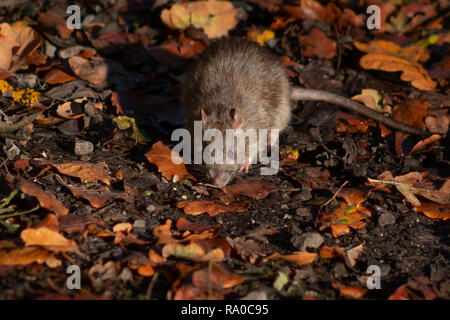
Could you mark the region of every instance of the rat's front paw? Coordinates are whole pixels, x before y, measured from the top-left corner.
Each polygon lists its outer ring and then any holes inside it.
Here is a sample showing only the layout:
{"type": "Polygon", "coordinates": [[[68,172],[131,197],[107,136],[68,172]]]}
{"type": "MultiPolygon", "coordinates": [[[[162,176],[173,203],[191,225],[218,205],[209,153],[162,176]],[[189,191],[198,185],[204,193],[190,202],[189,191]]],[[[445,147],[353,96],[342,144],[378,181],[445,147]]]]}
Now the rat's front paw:
{"type": "Polygon", "coordinates": [[[249,163],[247,164],[245,164],[240,167],[239,172],[245,171],[245,173],[248,173],[250,168],[251,168],[251,164],[249,163]]]}

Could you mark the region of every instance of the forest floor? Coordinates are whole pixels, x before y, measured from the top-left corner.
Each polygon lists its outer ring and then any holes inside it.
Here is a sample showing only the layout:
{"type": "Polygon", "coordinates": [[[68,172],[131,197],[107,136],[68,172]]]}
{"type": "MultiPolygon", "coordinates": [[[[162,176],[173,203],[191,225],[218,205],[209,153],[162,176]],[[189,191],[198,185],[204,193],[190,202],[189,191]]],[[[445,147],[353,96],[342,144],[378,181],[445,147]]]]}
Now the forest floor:
{"type": "Polygon", "coordinates": [[[450,54],[449,9],[444,0],[399,5],[380,1],[347,2],[291,1],[222,1],[208,7],[203,0],[185,5],[172,1],[103,0],[79,3],[82,23],[80,29],[68,29],[66,7],[79,1],[6,1],[0,8],[0,112],[0,299],[285,299],[450,299],[450,167],[449,108],[450,54]],[[256,40],[279,56],[294,85],[333,92],[381,109],[397,120],[430,133],[430,137],[404,134],[330,104],[315,102],[296,102],[290,127],[280,136],[280,169],[276,175],[261,177],[257,165],[247,174],[239,174],[226,188],[214,188],[206,184],[198,169],[170,164],[171,131],[184,125],[185,113],[180,98],[185,70],[216,36],[226,34],[256,40]],[[381,8],[381,30],[368,30],[366,6],[377,3],[381,8]],[[192,24],[194,15],[204,18],[192,24]]]}

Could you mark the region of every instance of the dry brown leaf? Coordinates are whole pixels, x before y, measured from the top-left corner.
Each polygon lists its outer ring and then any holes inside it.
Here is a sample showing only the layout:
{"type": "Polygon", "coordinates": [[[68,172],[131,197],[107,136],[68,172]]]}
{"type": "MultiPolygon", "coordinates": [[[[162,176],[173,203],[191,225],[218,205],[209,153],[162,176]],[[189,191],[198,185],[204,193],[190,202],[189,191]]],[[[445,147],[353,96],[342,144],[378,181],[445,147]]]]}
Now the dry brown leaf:
{"type": "Polygon", "coordinates": [[[45,248],[50,251],[59,252],[64,252],[77,251],[78,249],[77,245],[75,241],[66,239],[65,237],[58,233],[45,227],[41,227],[36,229],[32,228],[26,229],[21,232],[21,237],[24,242],[26,246],[40,246],[45,248]]]}
{"type": "Polygon", "coordinates": [[[241,276],[236,274],[232,273],[217,263],[212,263],[211,267],[206,267],[200,270],[194,271],[192,275],[192,282],[196,287],[204,289],[212,288],[217,290],[218,289],[229,289],[237,285],[244,283],[246,281],[241,276]]]}
{"type": "Polygon", "coordinates": [[[68,39],[73,31],[73,29],[69,29],[67,26],[66,21],[64,18],[59,15],[56,14],[51,11],[47,11],[39,14],[38,21],[41,26],[45,29],[56,29],[56,30],[63,39],[68,39]]]}
{"type": "Polygon", "coordinates": [[[24,193],[32,197],[36,197],[40,205],[41,206],[53,212],[57,215],[64,215],[68,214],[69,210],[52,194],[47,193],[40,188],[37,184],[27,181],[21,177],[17,177],[14,181],[15,187],[19,189],[24,193]]]}
{"type": "Polygon", "coordinates": [[[416,277],[409,277],[407,283],[399,287],[393,294],[389,296],[388,300],[416,300],[420,299],[431,300],[438,298],[431,284],[431,280],[424,276],[418,276],[416,277]],[[423,298],[417,295],[418,292],[422,293],[423,298]]]}
{"type": "Polygon", "coordinates": [[[446,220],[450,219],[450,204],[442,204],[430,203],[426,202],[426,203],[422,202],[419,207],[416,207],[415,210],[424,214],[428,217],[434,219],[439,219],[446,220]]]}
{"type": "Polygon", "coordinates": [[[77,119],[81,118],[85,116],[85,113],[83,113],[83,109],[82,104],[88,100],[86,98],[82,98],[80,99],[76,99],[73,101],[69,101],[61,104],[57,106],[56,112],[61,118],[68,119],[77,119]]]}
{"type": "Polygon", "coordinates": [[[119,223],[113,226],[113,232],[124,232],[128,233],[131,232],[132,228],[133,228],[132,224],[127,222],[122,222],[124,223],[119,223]]]}
{"type": "Polygon", "coordinates": [[[105,162],[97,163],[89,163],[81,162],[69,162],[58,164],[49,162],[48,164],[52,166],[58,170],[62,174],[78,178],[84,183],[98,183],[99,181],[107,185],[108,185],[115,179],[108,175],[109,168],[105,162]]]}
{"type": "Polygon", "coordinates": [[[300,36],[301,42],[304,46],[304,55],[307,57],[311,57],[316,56],[320,58],[331,59],[336,55],[336,42],[328,38],[324,32],[318,29],[314,28],[306,36],[300,36]]]}
{"type": "Polygon", "coordinates": [[[367,107],[377,111],[380,112],[386,112],[390,114],[392,111],[390,107],[391,106],[386,105],[386,103],[384,97],[378,90],[372,89],[363,89],[361,93],[361,94],[353,96],[351,99],[361,102],[367,107]]]}
{"type": "Polygon", "coordinates": [[[238,24],[237,11],[233,6],[232,2],[226,1],[194,1],[196,2],[180,3],[173,4],[170,9],[164,9],[161,13],[161,18],[164,23],[171,28],[176,29],[185,29],[191,26],[202,29],[209,38],[216,38],[228,35],[228,31],[234,28],[238,24]]]}
{"type": "Polygon", "coordinates": [[[203,200],[198,200],[194,201],[181,201],[177,204],[177,208],[182,208],[186,214],[194,215],[198,215],[203,213],[207,213],[208,215],[213,216],[226,212],[236,212],[240,213],[242,212],[246,212],[248,207],[249,203],[248,201],[234,202],[230,204],[223,204],[217,203],[213,201],[203,200]]]}
{"type": "Polygon", "coordinates": [[[12,25],[5,23],[0,24],[0,70],[5,71],[14,72],[19,69],[25,64],[27,63],[27,57],[41,45],[43,41],[35,31],[22,22],[17,22],[12,25]]]}
{"type": "Polygon", "coordinates": [[[243,195],[257,200],[266,198],[274,187],[274,183],[265,182],[264,180],[250,179],[243,179],[231,185],[222,188],[222,190],[226,194],[233,196],[239,195],[243,195]]]}
{"type": "Polygon", "coordinates": [[[413,127],[421,129],[425,127],[423,119],[427,115],[428,111],[428,106],[426,103],[416,100],[408,99],[403,103],[395,107],[392,113],[393,118],[398,121],[406,124],[413,127]]]}
{"type": "Polygon", "coordinates": [[[365,288],[358,286],[346,285],[341,283],[333,282],[332,283],[332,287],[337,290],[339,290],[341,296],[348,297],[356,299],[359,299],[363,297],[367,291],[367,288],[365,288]]]}
{"type": "Polygon", "coordinates": [[[148,161],[154,164],[158,167],[158,171],[162,173],[163,177],[174,182],[182,182],[186,179],[196,180],[193,176],[188,173],[184,164],[180,156],[174,153],[174,157],[178,157],[181,162],[180,164],[175,164],[172,160],[172,151],[161,141],[157,141],[152,147],[145,155],[148,161]]]}
{"type": "Polygon", "coordinates": [[[320,231],[327,227],[331,227],[332,233],[335,238],[350,232],[350,227],[354,229],[362,229],[366,224],[364,220],[371,216],[370,210],[359,204],[365,200],[365,196],[360,191],[352,189],[347,190],[343,189],[338,195],[338,197],[343,197],[347,201],[339,201],[340,207],[330,212],[326,212],[321,214],[317,221],[320,226],[320,231]]]}
{"type": "Polygon", "coordinates": [[[60,265],[61,261],[55,258],[52,253],[40,247],[25,247],[27,248],[15,249],[8,251],[0,251],[0,265],[12,266],[17,265],[27,265],[36,262],[41,264],[46,263],[50,267],[56,267],[60,265]]]}
{"type": "Polygon", "coordinates": [[[202,246],[195,242],[185,245],[177,243],[170,243],[165,245],[162,250],[162,257],[167,258],[173,256],[177,258],[185,259],[193,261],[205,262],[206,261],[214,261],[219,262],[223,260],[225,256],[223,250],[220,248],[216,248],[210,251],[206,251],[202,246]]]}
{"type": "Polygon", "coordinates": [[[426,70],[421,65],[418,61],[425,61],[428,57],[426,48],[420,47],[407,47],[403,48],[392,42],[381,40],[375,40],[367,44],[362,43],[355,41],[354,44],[359,50],[368,53],[360,59],[360,65],[365,69],[374,69],[392,72],[402,71],[401,79],[404,81],[411,81],[412,85],[417,88],[423,90],[431,90],[435,88],[436,84],[429,76],[426,70]]]}
{"type": "Polygon", "coordinates": [[[156,226],[153,230],[153,234],[157,239],[158,237],[157,245],[162,244],[166,244],[177,243],[181,240],[177,240],[172,237],[171,229],[172,221],[172,220],[168,219],[164,225],[156,226]]]}
{"type": "Polygon", "coordinates": [[[68,74],[60,69],[56,68],[52,68],[47,72],[43,78],[43,80],[49,83],[50,84],[62,84],[71,81],[76,80],[76,77],[73,76],[68,74]]]}
{"type": "Polygon", "coordinates": [[[271,255],[266,258],[268,260],[277,260],[282,259],[300,266],[311,264],[317,257],[317,253],[303,252],[293,252],[295,253],[284,255],[283,255],[279,253],[275,253],[271,255]]]}
{"type": "Polygon", "coordinates": [[[93,86],[99,88],[103,88],[108,85],[108,81],[107,81],[110,70],[107,64],[104,60],[100,59],[93,59],[89,60],[78,56],[71,56],[68,60],[70,66],[75,75],[82,79],[87,81],[93,86]]]}
{"type": "Polygon", "coordinates": [[[67,185],[66,186],[72,193],[74,197],[78,199],[80,197],[89,201],[90,205],[95,208],[101,208],[105,206],[111,199],[119,199],[125,201],[129,203],[134,203],[134,198],[130,195],[124,192],[111,192],[108,187],[104,186],[98,189],[89,189],[67,185]]]}

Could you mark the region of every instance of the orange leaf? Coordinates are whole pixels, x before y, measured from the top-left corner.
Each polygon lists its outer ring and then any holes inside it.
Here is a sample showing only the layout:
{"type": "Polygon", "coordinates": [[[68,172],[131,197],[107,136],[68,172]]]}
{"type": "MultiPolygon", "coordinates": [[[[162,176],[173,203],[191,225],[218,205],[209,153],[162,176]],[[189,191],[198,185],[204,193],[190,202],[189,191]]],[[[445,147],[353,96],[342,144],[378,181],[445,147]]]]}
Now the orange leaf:
{"type": "Polygon", "coordinates": [[[203,213],[207,213],[208,215],[213,216],[226,212],[243,212],[247,211],[249,203],[248,201],[238,202],[234,202],[228,205],[224,204],[220,204],[213,201],[206,201],[197,200],[195,201],[182,201],[177,204],[177,208],[182,208],[186,214],[194,215],[198,215],[203,213]]]}
{"type": "Polygon", "coordinates": [[[434,219],[441,219],[446,220],[450,219],[450,204],[446,204],[427,203],[421,202],[420,206],[415,208],[415,210],[419,212],[423,212],[427,217],[434,219]]]}
{"type": "Polygon", "coordinates": [[[46,250],[42,248],[38,247],[29,247],[21,249],[16,249],[9,251],[0,251],[0,265],[14,266],[15,265],[27,265],[31,263],[36,262],[41,264],[44,263],[49,262],[51,266],[55,266],[56,267],[53,254],[46,250]]]}
{"type": "Polygon", "coordinates": [[[19,189],[24,193],[32,197],[36,197],[40,205],[41,206],[53,212],[57,215],[64,215],[68,214],[69,210],[52,194],[47,193],[40,188],[37,184],[27,181],[20,177],[16,177],[14,181],[15,187],[19,189]]]}
{"type": "Polygon", "coordinates": [[[337,237],[350,232],[350,227],[354,229],[359,229],[363,228],[366,224],[363,220],[371,216],[371,212],[368,209],[361,205],[347,204],[343,201],[339,201],[340,207],[331,212],[325,213],[318,219],[318,223],[321,224],[320,231],[327,227],[330,226],[334,237],[337,237]]]}
{"type": "Polygon", "coordinates": [[[27,57],[41,45],[43,41],[33,29],[27,26],[22,22],[18,22],[12,25],[5,23],[0,24],[0,70],[14,72],[27,63],[27,57]]]}
{"type": "Polygon", "coordinates": [[[76,77],[72,76],[61,70],[57,68],[52,68],[47,72],[43,78],[43,80],[49,83],[50,84],[62,84],[71,81],[76,80],[76,77]]]}
{"type": "Polygon", "coordinates": [[[286,255],[278,254],[280,253],[275,253],[271,255],[266,258],[268,260],[277,260],[282,259],[300,266],[311,264],[317,257],[317,253],[303,252],[294,252],[296,253],[286,255]]]}
{"type": "Polygon", "coordinates": [[[426,55],[426,48],[420,47],[407,47],[403,48],[392,42],[381,40],[374,40],[367,45],[362,43],[356,42],[354,43],[357,48],[362,51],[367,52],[367,54],[360,59],[360,65],[365,69],[375,69],[392,72],[402,71],[401,79],[404,81],[411,81],[412,85],[417,88],[423,90],[431,90],[436,87],[436,83],[429,76],[427,72],[418,62],[420,60],[424,60],[424,56],[426,55]]]}
{"type": "Polygon", "coordinates": [[[105,162],[97,163],[86,163],[79,161],[81,162],[68,162],[59,164],[53,163],[48,163],[55,168],[61,173],[70,176],[79,178],[84,183],[96,183],[99,181],[105,184],[109,185],[114,178],[108,175],[109,168],[105,162]]]}
{"type": "Polygon", "coordinates": [[[180,156],[174,153],[173,157],[177,157],[177,159],[182,163],[176,164],[172,161],[172,151],[168,147],[164,145],[162,141],[157,141],[152,147],[145,155],[148,161],[158,166],[158,171],[162,173],[163,177],[169,180],[173,180],[175,182],[179,181],[181,182],[187,179],[196,180],[193,176],[188,173],[184,164],[180,156]]]}
{"type": "Polygon", "coordinates": [[[233,29],[238,24],[237,11],[233,6],[232,2],[226,1],[194,1],[196,2],[181,3],[173,4],[170,9],[164,9],[161,13],[161,19],[168,27],[175,29],[185,29],[191,26],[202,29],[209,38],[216,38],[227,35],[229,30],[233,29]]]}
{"type": "Polygon", "coordinates": [[[240,275],[234,274],[227,270],[217,263],[213,263],[211,267],[212,268],[206,267],[200,270],[194,271],[192,275],[192,282],[196,287],[204,289],[212,288],[217,290],[224,289],[229,289],[246,281],[240,275]]]}
{"type": "Polygon", "coordinates": [[[233,196],[238,195],[243,195],[255,199],[262,199],[266,198],[274,186],[272,183],[269,183],[262,180],[250,179],[243,179],[232,185],[226,186],[221,189],[226,193],[233,196]]]}
{"type": "Polygon", "coordinates": [[[21,232],[21,239],[25,242],[26,246],[41,246],[51,251],[58,252],[67,252],[79,250],[75,241],[66,239],[65,237],[58,233],[45,227],[41,227],[36,229],[30,228],[26,229],[21,232]]]}
{"type": "Polygon", "coordinates": [[[356,299],[358,299],[362,298],[367,291],[367,289],[359,286],[351,286],[342,284],[340,283],[334,282],[333,281],[332,286],[334,289],[339,290],[341,296],[348,297],[356,299]]]}
{"type": "Polygon", "coordinates": [[[305,36],[300,36],[301,42],[305,47],[304,52],[305,57],[309,57],[318,56],[319,58],[332,59],[336,54],[336,42],[330,39],[326,36],[324,32],[318,29],[314,28],[305,36]]]}
{"type": "Polygon", "coordinates": [[[158,226],[153,229],[153,235],[158,238],[157,245],[161,244],[165,244],[176,243],[180,241],[175,239],[174,239],[170,230],[172,224],[172,220],[168,219],[164,225],[162,225],[158,226]]]}

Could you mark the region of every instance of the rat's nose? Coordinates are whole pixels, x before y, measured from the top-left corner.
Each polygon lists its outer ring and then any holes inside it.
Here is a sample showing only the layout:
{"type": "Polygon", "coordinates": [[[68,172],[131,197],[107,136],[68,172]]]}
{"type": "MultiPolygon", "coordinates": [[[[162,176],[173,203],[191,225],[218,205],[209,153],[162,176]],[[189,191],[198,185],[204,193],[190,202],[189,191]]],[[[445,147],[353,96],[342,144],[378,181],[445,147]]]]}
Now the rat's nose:
{"type": "Polygon", "coordinates": [[[212,179],[213,184],[218,187],[222,187],[226,185],[230,180],[231,176],[227,174],[222,174],[224,173],[217,175],[212,179]]]}

